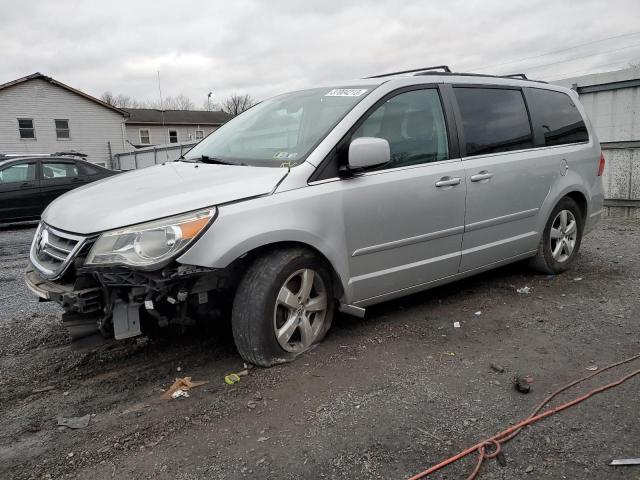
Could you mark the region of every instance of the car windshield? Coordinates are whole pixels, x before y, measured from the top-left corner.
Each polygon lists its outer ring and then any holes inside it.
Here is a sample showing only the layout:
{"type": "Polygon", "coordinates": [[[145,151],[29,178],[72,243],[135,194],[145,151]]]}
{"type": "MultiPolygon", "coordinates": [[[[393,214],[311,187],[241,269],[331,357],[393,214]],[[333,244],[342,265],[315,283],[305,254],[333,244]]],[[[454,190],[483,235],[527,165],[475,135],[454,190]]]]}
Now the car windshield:
{"type": "Polygon", "coordinates": [[[318,88],[285,94],[264,101],[244,112],[227,123],[206,138],[186,154],[186,160],[199,160],[220,163],[273,167],[293,167],[301,163],[313,149],[348,112],[372,90],[372,85],[360,86],[318,88]]]}

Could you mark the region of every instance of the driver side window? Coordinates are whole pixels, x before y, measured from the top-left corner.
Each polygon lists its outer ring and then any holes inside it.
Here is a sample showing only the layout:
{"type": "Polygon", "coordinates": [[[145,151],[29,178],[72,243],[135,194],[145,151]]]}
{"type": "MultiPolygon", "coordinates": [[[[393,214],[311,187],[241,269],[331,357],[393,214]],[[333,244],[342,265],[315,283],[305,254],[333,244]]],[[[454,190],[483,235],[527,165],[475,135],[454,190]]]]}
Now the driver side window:
{"type": "Polygon", "coordinates": [[[368,117],[353,134],[352,139],[363,137],[374,137],[386,139],[389,143],[391,156],[389,163],[375,168],[375,170],[386,169],[446,160],[449,158],[447,133],[440,99],[437,89],[422,89],[409,91],[392,97],[374,111],[368,117]]]}

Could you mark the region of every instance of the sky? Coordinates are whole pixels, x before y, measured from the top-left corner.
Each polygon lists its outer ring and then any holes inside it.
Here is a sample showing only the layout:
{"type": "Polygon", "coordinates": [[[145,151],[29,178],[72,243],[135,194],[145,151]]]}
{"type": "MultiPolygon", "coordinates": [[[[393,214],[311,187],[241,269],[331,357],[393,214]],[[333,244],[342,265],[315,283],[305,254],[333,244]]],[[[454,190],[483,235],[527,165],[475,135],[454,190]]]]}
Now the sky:
{"type": "Polygon", "coordinates": [[[210,91],[215,104],[231,94],[250,94],[256,101],[287,91],[324,83],[425,66],[447,64],[454,70],[498,74],[526,72],[530,78],[549,80],[623,68],[632,63],[640,64],[640,0],[538,0],[426,1],[408,0],[348,1],[320,0],[141,1],[0,0],[0,84],[38,71],[97,97],[106,91],[152,101],[158,98],[158,70],[163,96],[188,95],[198,108],[204,106],[210,91]]]}

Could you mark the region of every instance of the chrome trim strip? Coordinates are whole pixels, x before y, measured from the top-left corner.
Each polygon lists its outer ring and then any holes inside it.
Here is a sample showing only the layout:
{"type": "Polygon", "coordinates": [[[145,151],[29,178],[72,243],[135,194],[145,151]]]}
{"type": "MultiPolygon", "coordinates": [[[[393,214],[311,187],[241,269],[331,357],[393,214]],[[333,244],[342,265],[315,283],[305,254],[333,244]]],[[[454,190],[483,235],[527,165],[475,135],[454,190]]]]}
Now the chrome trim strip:
{"type": "Polygon", "coordinates": [[[463,233],[464,231],[464,226],[459,226],[451,228],[407,238],[361,248],[355,250],[351,256],[354,257],[378,252],[414,244],[463,233]]]}
{"type": "Polygon", "coordinates": [[[48,245],[41,250],[43,252],[54,259],[61,261],[59,262],[64,262],[68,256],[68,254],[67,254],[63,256],[54,252],[55,251],[55,247],[51,247],[53,246],[50,244],[46,244],[48,245]]]}
{"type": "Polygon", "coordinates": [[[354,285],[359,282],[371,279],[372,278],[379,277],[423,266],[452,258],[458,257],[462,256],[460,251],[456,251],[451,253],[407,264],[397,266],[382,270],[372,272],[354,277],[350,278],[349,284],[354,285]]]}
{"type": "Polygon", "coordinates": [[[480,267],[451,275],[435,280],[396,290],[371,297],[354,302],[354,306],[366,307],[388,300],[396,298],[444,284],[449,283],[455,280],[471,276],[483,271],[489,270],[498,266],[506,264],[536,255],[536,251],[534,250],[480,267]]]}
{"type": "Polygon", "coordinates": [[[67,248],[62,247],[54,243],[53,242],[51,238],[50,237],[48,245],[55,250],[64,254],[67,255],[71,252],[71,250],[67,248]]]}
{"type": "Polygon", "coordinates": [[[506,215],[468,224],[467,224],[465,228],[465,232],[468,232],[481,229],[490,227],[505,223],[535,216],[539,209],[538,207],[531,209],[506,215]]]}
{"type": "Polygon", "coordinates": [[[466,255],[505,244],[521,240],[530,237],[539,235],[537,231],[533,231],[525,233],[496,241],[490,243],[486,243],[478,246],[462,250],[461,252],[463,260],[466,255]]]}
{"type": "Polygon", "coordinates": [[[590,217],[591,218],[601,215],[603,211],[603,209],[601,209],[591,214],[590,217]]]}

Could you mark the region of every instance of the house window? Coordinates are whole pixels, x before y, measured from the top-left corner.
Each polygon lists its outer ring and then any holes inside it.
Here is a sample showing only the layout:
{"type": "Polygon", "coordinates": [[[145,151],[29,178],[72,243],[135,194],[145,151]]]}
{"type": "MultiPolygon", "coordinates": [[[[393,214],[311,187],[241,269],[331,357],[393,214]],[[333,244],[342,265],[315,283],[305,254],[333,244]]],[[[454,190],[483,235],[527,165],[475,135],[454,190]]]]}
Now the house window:
{"type": "Polygon", "coordinates": [[[204,137],[204,131],[200,130],[196,130],[195,135],[195,139],[198,140],[202,140],[204,137]]]}
{"type": "Polygon", "coordinates": [[[150,133],[149,129],[139,129],[140,144],[150,144],[150,133]]]}
{"type": "Polygon", "coordinates": [[[169,130],[169,143],[178,143],[178,134],[177,130],[169,130]]]}
{"type": "Polygon", "coordinates": [[[58,140],[70,140],[70,134],[69,123],[68,119],[54,119],[55,124],[56,134],[58,140]]]}
{"type": "Polygon", "coordinates": [[[21,139],[35,139],[35,131],[33,121],[33,119],[18,119],[19,134],[21,139]]]}

